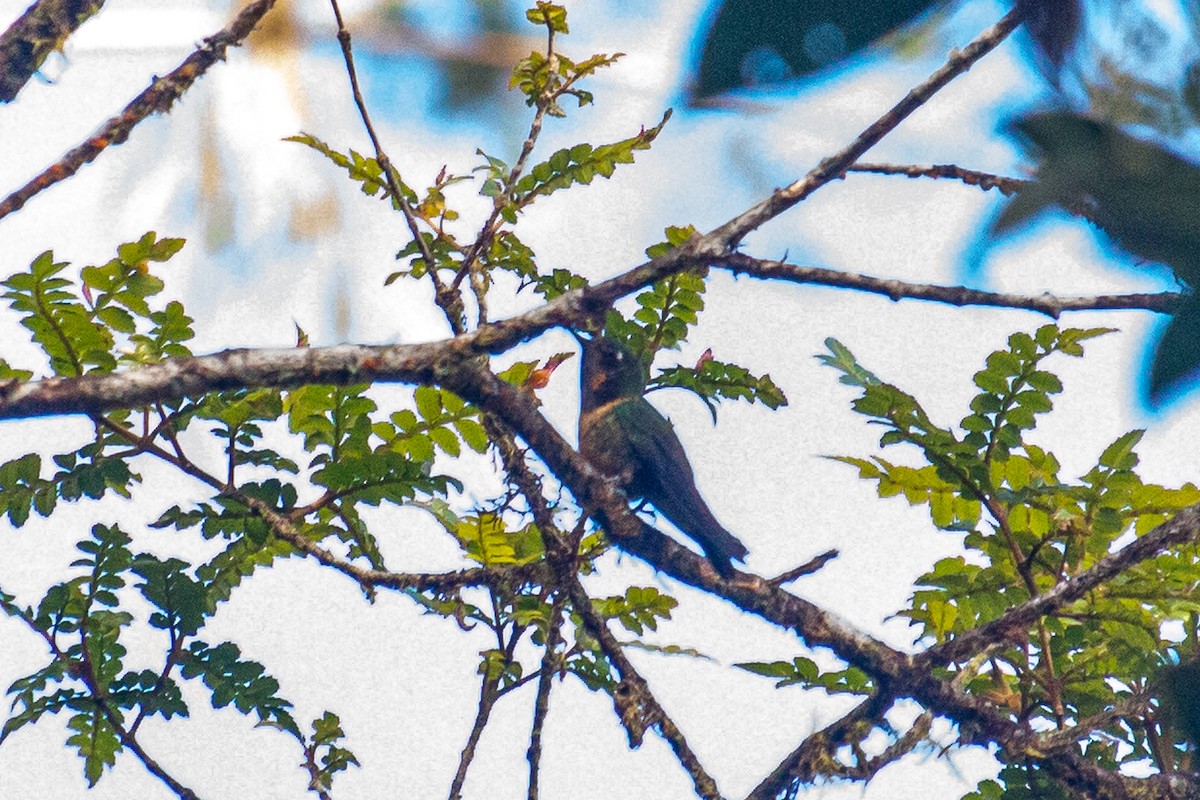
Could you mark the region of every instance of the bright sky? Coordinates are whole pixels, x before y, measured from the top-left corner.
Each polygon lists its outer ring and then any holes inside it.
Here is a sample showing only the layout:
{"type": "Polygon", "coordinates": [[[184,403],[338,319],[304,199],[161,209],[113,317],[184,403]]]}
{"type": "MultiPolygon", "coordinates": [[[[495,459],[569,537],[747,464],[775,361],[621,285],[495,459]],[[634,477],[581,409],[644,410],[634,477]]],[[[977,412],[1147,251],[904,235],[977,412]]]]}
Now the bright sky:
{"type": "MultiPolygon", "coordinates": [[[[332,39],[303,52],[235,51],[166,116],[142,124],[128,142],[0,224],[0,271],[17,272],[46,247],[76,264],[103,263],[118,245],[152,229],[190,242],[163,274],[197,320],[197,351],[293,343],[297,321],[317,344],[429,340],[446,334],[426,287],[403,282],[381,289],[405,234],[402,223],[309,151],[279,139],[305,130],[338,147],[367,151],[332,39]]],[[[898,646],[912,646],[913,633],[890,615],[905,601],[914,578],[959,545],[900,500],[880,501],[852,470],[820,456],[875,454],[878,433],[848,410],[853,393],[813,359],[828,335],[843,341],[874,371],[918,396],[935,420],[958,421],[974,391],[970,376],[1013,330],[1030,330],[1046,321],[1026,312],[956,309],[819,288],[772,285],[713,272],[701,324],[684,350],[659,362],[691,364],[704,351],[772,376],[792,401],[778,413],[742,404],[723,406],[715,429],[702,403],[679,391],[653,397],[679,430],[709,504],[750,549],[749,570],[773,576],[835,546],[842,557],[792,589],[898,646]]],[[[247,582],[206,629],[207,641],[233,640],[277,677],[303,720],[335,710],[363,767],[339,776],[338,797],[444,797],[475,709],[477,652],[490,644],[385,592],[372,607],[348,581],[295,559],[247,582]]],[[[1002,12],[999,3],[979,2],[952,16],[924,57],[871,62],[817,85],[759,96],[746,112],[678,111],[653,149],[608,180],[558,195],[534,208],[518,231],[546,267],[563,266],[602,279],[638,263],[668,224],[713,228],[833,153],[1002,12]]],[[[954,184],[856,175],[830,186],[744,243],[753,255],[918,281],[960,282],[973,255],[986,267],[975,279],[1008,291],[1086,293],[1155,289],[1158,281],[1114,268],[1081,225],[1053,222],[983,253],[979,234],[1000,198],[954,184]]],[[[630,653],[728,797],[744,796],[803,736],[850,706],[733,670],[732,662],[786,659],[806,653],[795,638],[653,573],[642,562],[611,555],[586,583],[594,595],[615,594],[629,585],[656,585],[682,601],[674,619],[650,639],[697,648],[713,661],[630,653]]],[[[53,70],[55,84],[34,83],[0,115],[0,185],[10,191],[72,147],[227,19],[225,9],[171,10],[134,0],[111,0],[53,70]]],[[[700,2],[643,3],[571,2],[568,54],[625,51],[627,58],[591,83],[597,104],[546,126],[542,153],[569,144],[623,139],[678,105],[700,2]]],[[[1035,439],[1058,454],[1067,476],[1084,472],[1104,446],[1132,427],[1150,426],[1141,449],[1146,479],[1178,484],[1198,473],[1192,400],[1153,420],[1136,410],[1134,383],[1151,316],[1127,313],[1067,316],[1066,324],[1118,326],[1123,332],[1092,343],[1086,360],[1055,364],[1068,387],[1035,439]]],[[[658,737],[631,753],[608,701],[570,678],[556,687],[547,729],[542,796],[583,800],[692,797],[689,781],[658,737]]],[[[1018,161],[1011,145],[995,133],[1001,112],[1031,104],[1043,89],[1009,42],[918,112],[869,156],[872,161],[947,163],[1014,175],[1018,161]]],[[[233,711],[211,712],[203,693],[188,687],[193,719],[181,724],[147,723],[142,733],[146,749],[202,797],[296,798],[306,789],[291,739],[258,729],[233,711]]],[[[362,55],[368,89],[390,153],[410,183],[424,186],[445,163],[462,174],[477,165],[476,147],[511,159],[527,123],[506,118],[514,103],[451,118],[431,116],[431,97],[412,65],[362,55]]],[[[120,522],[139,549],[202,556],[213,548],[145,527],[163,508],[203,496],[197,485],[144,461],[138,502],[78,503],[16,531],[0,525],[0,587],[33,604],[73,558],[73,543],[94,521],[120,522]]],[[[82,764],[63,744],[65,719],[47,719],[0,747],[0,797],[10,800],[82,795],[82,764]]],[[[809,796],[825,798],[958,797],[994,768],[985,753],[924,753],[886,770],[868,786],[823,786],[809,796]]],[[[533,686],[499,704],[466,786],[468,799],[522,797],[533,686]]],[[[393,569],[436,570],[458,566],[458,552],[422,513],[404,509],[375,515],[393,569]]],[[[89,425],[74,419],[2,424],[0,457],[37,447],[73,449],[89,436],[89,425]]],[[[0,687],[40,667],[45,648],[21,626],[0,618],[0,687]]],[[[125,755],[89,798],[170,797],[169,792],[125,755]]],[[[578,403],[573,359],[543,392],[546,414],[572,440],[578,403]]],[[[0,314],[0,350],[15,365],[34,357],[24,328],[0,314]]],[[[575,347],[569,335],[553,331],[498,361],[528,360],[575,347]]],[[[474,498],[498,490],[489,460],[466,465],[474,498]]],[[[458,198],[465,220],[485,206],[466,189],[458,198]]],[[[430,19],[451,20],[459,3],[430,3],[430,19]]],[[[497,290],[493,316],[514,314],[532,300],[507,305],[497,290]]],[[[314,0],[301,4],[305,18],[325,20],[327,7],[314,0]]],[[[161,643],[148,634],[131,649],[150,658],[161,643]]],[[[0,17],[16,17],[24,2],[5,2],[0,17]]]]}

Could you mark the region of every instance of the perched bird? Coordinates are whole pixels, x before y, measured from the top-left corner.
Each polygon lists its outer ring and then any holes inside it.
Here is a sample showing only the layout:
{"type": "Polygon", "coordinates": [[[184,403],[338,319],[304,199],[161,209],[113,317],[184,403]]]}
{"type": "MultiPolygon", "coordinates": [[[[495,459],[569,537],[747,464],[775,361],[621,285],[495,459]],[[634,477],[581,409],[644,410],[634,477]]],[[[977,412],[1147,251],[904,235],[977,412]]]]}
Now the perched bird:
{"type": "Polygon", "coordinates": [[[696,488],[693,472],[681,443],[670,422],[643,397],[648,379],[640,360],[621,344],[597,334],[592,340],[579,337],[583,350],[579,434],[580,451],[599,471],[622,480],[624,490],[633,499],[644,499],[701,547],[718,573],[727,579],[734,574],[730,559],[743,560],[749,551],[717,521],[696,488]]]}

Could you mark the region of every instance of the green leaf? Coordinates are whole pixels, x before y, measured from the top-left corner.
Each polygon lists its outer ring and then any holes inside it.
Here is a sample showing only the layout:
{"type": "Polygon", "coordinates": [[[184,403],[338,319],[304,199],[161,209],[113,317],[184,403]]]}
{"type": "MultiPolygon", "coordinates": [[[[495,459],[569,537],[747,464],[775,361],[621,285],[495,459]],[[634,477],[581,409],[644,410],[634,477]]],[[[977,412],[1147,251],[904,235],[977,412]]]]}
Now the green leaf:
{"type": "Polygon", "coordinates": [[[467,418],[462,418],[453,422],[454,427],[465,444],[474,451],[481,454],[487,451],[489,444],[489,439],[485,429],[480,423],[473,419],[467,418]]]}
{"type": "Polygon", "coordinates": [[[254,714],[261,723],[268,723],[287,732],[300,741],[304,738],[289,710],[293,705],[278,695],[279,683],[267,674],[259,662],[242,660],[240,650],[234,643],[226,642],[213,646],[194,640],[182,653],[180,660],[182,676],[188,679],[199,677],[210,691],[212,706],[217,709],[231,705],[242,714],[254,714]]]}
{"type": "Polygon", "coordinates": [[[564,34],[568,33],[566,10],[563,6],[542,0],[538,0],[535,7],[526,11],[526,18],[534,24],[547,26],[552,32],[564,34]]]}
{"type": "Polygon", "coordinates": [[[756,376],[739,366],[706,358],[699,368],[679,367],[665,369],[648,383],[648,391],[664,388],[682,388],[693,392],[703,400],[715,419],[715,403],[723,400],[746,400],[752,403],[760,403],[774,410],[788,404],[787,397],[768,375],[756,376]]]}
{"type": "Polygon", "coordinates": [[[1115,470],[1130,470],[1138,464],[1138,458],[1134,452],[1135,448],[1141,440],[1145,433],[1145,429],[1137,429],[1124,434],[1107,447],[1100,456],[1099,464],[1104,467],[1115,470]]]}
{"type": "Polygon", "coordinates": [[[31,332],[33,341],[49,356],[51,369],[58,375],[77,376],[89,371],[109,372],[115,369],[117,361],[113,353],[115,341],[109,328],[93,319],[92,314],[78,299],[71,282],[57,276],[69,265],[64,262],[54,262],[52,251],[45,251],[31,263],[29,272],[15,274],[1,284],[9,290],[3,296],[21,319],[21,324],[31,332]]]}
{"type": "Polygon", "coordinates": [[[527,174],[520,178],[514,188],[520,206],[528,205],[540,196],[545,196],[574,184],[588,184],[596,174],[606,178],[611,177],[618,164],[633,164],[635,152],[649,149],[671,116],[669,109],[658,125],[648,129],[644,128],[635,136],[609,144],[592,148],[589,144],[558,150],[546,160],[532,167],[527,174]]]}
{"type": "Polygon", "coordinates": [[[137,588],[142,594],[157,610],[150,618],[150,624],[156,628],[172,630],[178,635],[189,636],[197,632],[204,623],[207,614],[205,589],[203,585],[186,574],[185,569],[188,565],[179,559],[161,560],[150,554],[143,553],[137,556],[132,563],[132,571],[144,580],[137,588]]]}
{"type": "Polygon", "coordinates": [[[458,540],[467,557],[485,566],[526,564],[539,559],[544,555],[544,546],[536,526],[529,525],[517,530],[511,530],[499,515],[487,512],[465,517],[446,527],[458,540]]]}
{"type": "MultiPolygon", "coordinates": [[[[375,158],[365,157],[352,149],[346,154],[340,153],[318,138],[309,134],[302,133],[294,136],[285,137],[284,140],[302,144],[316,151],[344,170],[352,180],[360,184],[361,191],[366,195],[372,197],[381,194],[385,197],[391,197],[382,168],[375,158]]],[[[417,205],[419,201],[417,194],[405,184],[400,183],[400,189],[404,200],[411,205],[417,205]]],[[[393,207],[399,209],[399,199],[392,198],[393,207]]]]}
{"type": "Polygon", "coordinates": [[[880,379],[860,364],[850,350],[837,339],[831,337],[824,340],[824,344],[830,351],[830,355],[820,354],[816,356],[818,361],[843,373],[839,379],[840,383],[864,388],[868,386],[881,384],[880,379]]]}
{"type": "Polygon", "coordinates": [[[312,722],[313,735],[311,740],[319,756],[320,767],[313,779],[316,787],[328,791],[332,786],[333,778],[337,773],[360,764],[353,753],[339,744],[346,736],[341,727],[339,717],[331,712],[326,711],[323,716],[312,722]]]}
{"type": "Polygon", "coordinates": [[[871,690],[873,684],[866,674],[855,668],[823,673],[812,659],[797,655],[792,661],[760,662],[748,662],[738,663],[734,666],[760,676],[776,679],[776,688],[797,685],[813,688],[821,688],[831,693],[868,694],[871,690]]]}
{"type": "Polygon", "coordinates": [[[547,300],[552,300],[568,292],[587,287],[589,282],[584,278],[573,273],[566,269],[556,268],[550,274],[537,277],[533,284],[535,290],[547,300]]]}
{"type": "Polygon", "coordinates": [[[123,749],[118,736],[99,707],[94,706],[85,711],[81,711],[72,716],[67,727],[74,732],[67,740],[67,744],[75,747],[84,762],[84,775],[89,787],[94,787],[106,769],[111,768],[115,763],[116,755],[123,749]]]}
{"type": "Polygon", "coordinates": [[[659,620],[670,619],[672,610],[678,605],[678,601],[653,587],[629,587],[623,596],[615,596],[599,599],[593,599],[593,606],[598,613],[607,619],[614,619],[619,622],[631,633],[640,636],[647,630],[657,630],[659,620]]]}

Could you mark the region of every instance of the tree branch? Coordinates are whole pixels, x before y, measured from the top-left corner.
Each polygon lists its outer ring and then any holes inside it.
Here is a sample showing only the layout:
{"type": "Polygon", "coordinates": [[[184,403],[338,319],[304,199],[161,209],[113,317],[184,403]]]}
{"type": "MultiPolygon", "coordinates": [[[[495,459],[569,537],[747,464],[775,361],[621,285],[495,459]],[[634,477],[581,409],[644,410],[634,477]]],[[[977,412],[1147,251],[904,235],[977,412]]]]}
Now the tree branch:
{"type": "Polygon", "coordinates": [[[747,234],[802,201],[825,184],[839,177],[858,159],[950,82],[967,71],[980,59],[994,49],[1017,28],[1023,18],[1019,8],[1014,8],[997,23],[961,50],[953,51],[945,63],[926,80],[914,88],[899,102],[862,132],[851,144],[836,154],[825,159],[803,178],[776,192],[739,216],[704,237],[719,243],[724,250],[731,252],[747,234]]]}
{"type": "Polygon", "coordinates": [[[846,169],[846,173],[852,172],[885,175],[898,175],[913,178],[922,178],[955,180],[985,190],[997,189],[1006,196],[1011,196],[1029,184],[1031,181],[964,168],[954,164],[916,165],[908,165],[881,163],[855,162],[846,169]]]}
{"type": "Polygon", "coordinates": [[[740,253],[733,253],[714,260],[714,265],[725,267],[735,274],[745,274],[756,278],[847,289],[881,295],[895,301],[906,299],[926,300],[959,307],[980,306],[1028,310],[1058,319],[1063,312],[1102,310],[1146,310],[1162,313],[1172,313],[1178,306],[1185,295],[1175,292],[1141,293],[1071,297],[1061,297],[1046,293],[1038,296],[991,292],[960,286],[913,283],[817,267],[807,267],[784,262],[759,259],[740,253]]]}
{"type": "Polygon", "coordinates": [[[542,737],[544,724],[549,708],[549,702],[553,679],[560,667],[561,657],[556,651],[558,646],[562,641],[562,629],[565,601],[563,595],[560,593],[555,595],[550,607],[550,613],[544,648],[544,653],[539,672],[530,737],[530,741],[526,756],[529,766],[527,800],[539,800],[539,773],[542,750],[542,737]]]}
{"type": "Polygon", "coordinates": [[[877,691],[845,715],[826,727],[809,735],[747,796],[746,800],[775,800],[793,780],[805,783],[829,774],[835,751],[864,727],[870,728],[877,724],[895,699],[891,694],[877,691]]]}
{"type": "Polygon", "coordinates": [[[67,40],[77,28],[101,10],[105,0],[36,0],[0,37],[0,104],[12,101],[53,51],[62,51],[67,40]]]}
{"type": "Polygon", "coordinates": [[[337,0],[330,0],[337,26],[337,37],[346,67],[353,99],[375,153],[376,160],[382,169],[390,196],[404,217],[408,228],[427,266],[427,271],[434,286],[436,300],[446,313],[453,332],[457,334],[463,333],[463,309],[461,297],[456,289],[452,291],[445,285],[437,271],[437,264],[427,242],[422,238],[416,216],[404,192],[404,185],[398,171],[384,150],[380,139],[375,129],[361,91],[354,60],[351,35],[346,26],[337,0]]]}
{"type": "Polygon", "coordinates": [[[175,69],[165,76],[152,80],[149,86],[123,109],[121,113],[105,122],[97,133],[69,152],[35,178],[0,202],[0,219],[17,211],[38,193],[72,176],[85,165],[93,161],[108,147],[125,141],[134,127],[153,113],[167,112],[176,100],[213,65],[224,59],[228,47],[240,45],[274,4],[276,0],[255,0],[241,11],[227,27],[209,37],[175,69]]]}
{"type": "Polygon", "coordinates": [[[613,691],[614,709],[629,735],[630,745],[635,747],[641,744],[641,733],[644,727],[657,727],[692,780],[697,795],[706,800],[722,800],[715,781],[704,769],[683,734],[670,718],[654,696],[647,683],[628,659],[621,646],[593,606],[577,576],[573,574],[565,577],[572,605],[591,634],[596,637],[607,659],[616,669],[622,681],[613,691]]]}
{"type": "Polygon", "coordinates": [[[134,408],[220,390],[263,387],[290,388],[314,383],[343,385],[365,381],[436,384],[440,375],[460,369],[463,361],[487,353],[499,353],[554,326],[588,327],[616,300],[678,271],[709,263],[758,278],[851,289],[883,295],[894,300],[913,298],[959,306],[970,305],[1023,309],[1056,317],[1067,311],[1102,310],[1147,310],[1169,314],[1183,297],[1175,292],[1078,297],[1034,296],[986,292],[962,287],[916,284],[826,269],[763,260],[736,253],[708,257],[689,251],[692,242],[600,284],[566,294],[527,313],[438,342],[410,345],[342,345],[321,348],[233,349],[209,355],[169,359],[160,363],[117,372],[0,383],[0,420],[78,413],[93,414],[119,408],[134,408]]]}
{"type": "Polygon", "coordinates": [[[461,800],[463,786],[479,740],[487,723],[498,696],[499,676],[484,675],[482,679],[478,707],[474,723],[460,757],[459,765],[451,784],[448,796],[449,800],[461,800]]]}

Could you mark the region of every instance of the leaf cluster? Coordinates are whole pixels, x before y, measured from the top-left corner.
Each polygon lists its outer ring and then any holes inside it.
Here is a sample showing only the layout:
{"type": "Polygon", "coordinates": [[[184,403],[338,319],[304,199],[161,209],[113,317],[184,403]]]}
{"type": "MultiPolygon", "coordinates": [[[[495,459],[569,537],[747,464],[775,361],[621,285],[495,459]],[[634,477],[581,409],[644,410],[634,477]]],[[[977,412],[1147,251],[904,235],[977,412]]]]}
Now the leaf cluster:
{"type": "MultiPolygon", "coordinates": [[[[1144,535],[1182,509],[1200,501],[1200,489],[1190,483],[1174,489],[1144,481],[1137,473],[1136,447],[1144,431],[1129,431],[1104,448],[1091,469],[1074,481],[1063,478],[1054,453],[1029,441],[1039,416],[1049,411],[1063,384],[1045,362],[1055,356],[1081,357],[1084,342],[1107,332],[1103,329],[1062,329],[1049,324],[1030,334],[1012,334],[1007,347],[991,353],[973,379],[978,392],[956,428],[935,423],[912,395],[875,377],[842,345],[833,341],[823,362],[840,370],[843,382],[862,389],[853,409],[884,428],[880,446],[910,445],[923,463],[905,466],[880,458],[838,457],[876,485],[880,497],[903,496],[911,506],[925,506],[935,527],[963,535],[964,555],[941,559],[918,580],[909,607],[901,611],[925,643],[945,643],[998,618],[1002,613],[1080,575],[1132,537],[1144,535]]],[[[1192,597],[1198,553],[1192,547],[1164,554],[1128,570],[1083,598],[1041,618],[1023,633],[1011,632],[982,658],[948,665],[946,675],[1035,729],[1075,724],[1088,757],[1107,770],[1148,761],[1164,772],[1182,766],[1184,735],[1151,707],[1146,717],[1130,712],[1090,729],[1082,721],[1111,707],[1114,698],[1156,691],[1165,664],[1191,659],[1196,654],[1198,607],[1192,597]],[[1167,632],[1182,625],[1183,637],[1167,632]]],[[[1010,763],[998,781],[982,785],[974,797],[1058,796],[1035,794],[1048,779],[1030,763],[1010,763]]],[[[746,665],[752,671],[790,683],[828,687],[829,680],[799,661],[746,665]]]]}

